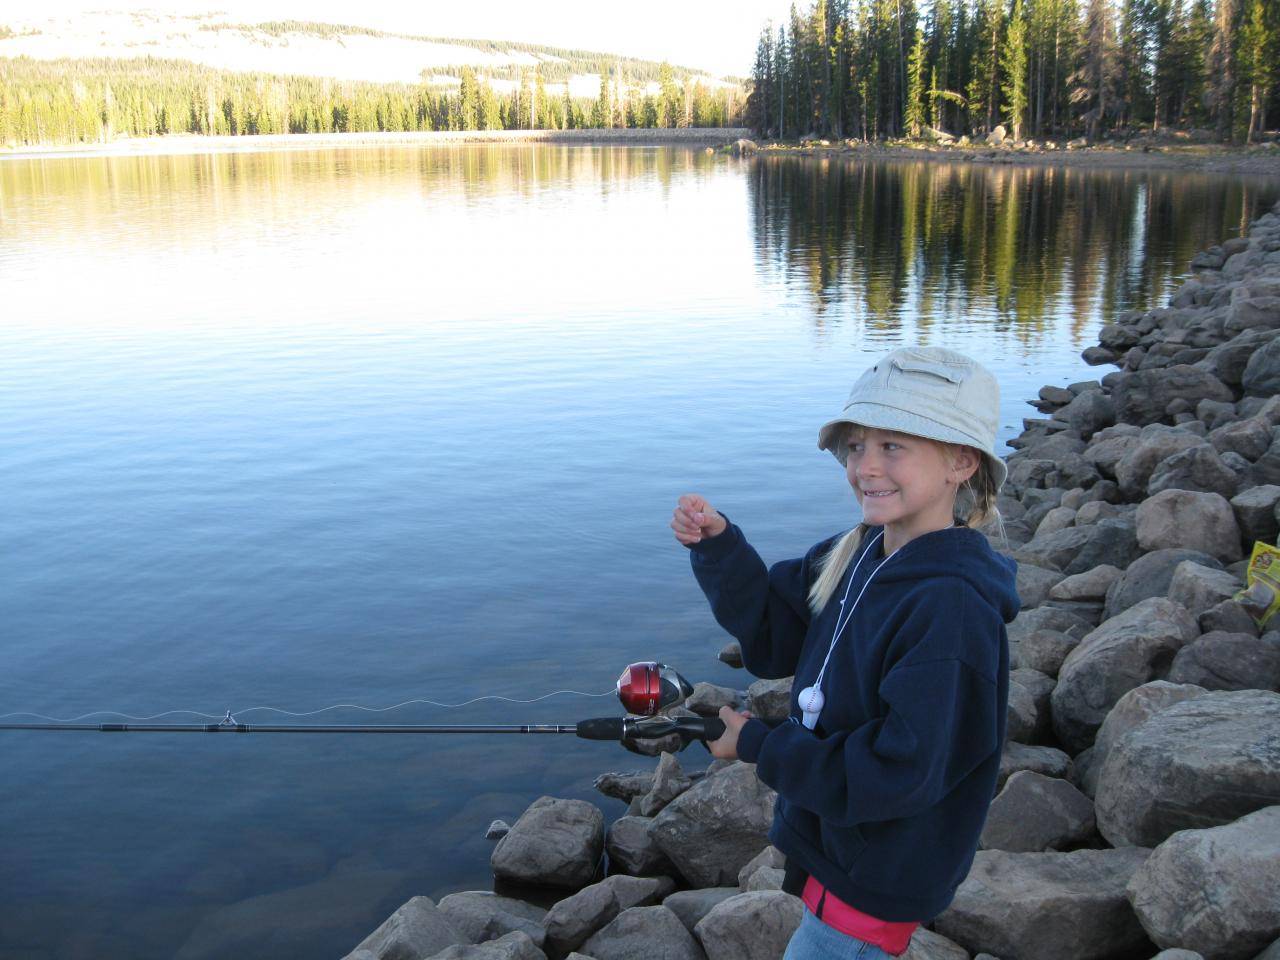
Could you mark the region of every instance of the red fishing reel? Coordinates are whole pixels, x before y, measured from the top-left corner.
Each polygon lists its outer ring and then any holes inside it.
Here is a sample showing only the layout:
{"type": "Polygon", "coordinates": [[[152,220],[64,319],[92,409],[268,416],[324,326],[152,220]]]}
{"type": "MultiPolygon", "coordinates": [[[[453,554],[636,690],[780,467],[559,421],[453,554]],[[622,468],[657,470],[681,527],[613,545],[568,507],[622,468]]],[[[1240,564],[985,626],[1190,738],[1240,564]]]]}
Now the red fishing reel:
{"type": "Polygon", "coordinates": [[[617,682],[617,690],[620,701],[629,714],[645,717],[655,716],[683,703],[693,692],[693,688],[677,671],[663,663],[648,661],[634,663],[625,668],[617,682]]]}

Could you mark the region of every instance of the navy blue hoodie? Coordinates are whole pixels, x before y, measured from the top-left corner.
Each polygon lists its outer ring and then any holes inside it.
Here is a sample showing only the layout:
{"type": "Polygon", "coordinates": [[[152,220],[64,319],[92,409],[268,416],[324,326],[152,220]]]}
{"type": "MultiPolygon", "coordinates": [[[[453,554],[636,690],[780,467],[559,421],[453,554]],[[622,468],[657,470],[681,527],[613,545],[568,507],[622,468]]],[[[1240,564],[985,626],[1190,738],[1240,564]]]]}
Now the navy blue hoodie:
{"type": "Polygon", "coordinates": [[[720,625],[741,642],[745,667],[759,678],[794,677],[790,721],[773,728],[754,718],[741,731],[736,751],[778,795],[770,839],[788,857],[788,867],[813,875],[839,899],[881,920],[927,922],[947,907],[970,868],[996,783],[1006,726],[1009,664],[1006,625],[1018,612],[1014,562],[995,553],[982,534],[961,526],[917,536],[884,562],[880,527],[869,528],[859,552],[868,551],[847,594],[851,605],[873,571],[877,571],[834,649],[823,681],[825,704],[815,730],[801,725],[797,694],[815,681],[830,645],[849,572],[819,615],[812,616],[806,599],[820,559],[840,538],[825,540],[799,559],[780,562],[769,569],[732,522],[724,533],[691,547],[692,567],[720,625]]]}

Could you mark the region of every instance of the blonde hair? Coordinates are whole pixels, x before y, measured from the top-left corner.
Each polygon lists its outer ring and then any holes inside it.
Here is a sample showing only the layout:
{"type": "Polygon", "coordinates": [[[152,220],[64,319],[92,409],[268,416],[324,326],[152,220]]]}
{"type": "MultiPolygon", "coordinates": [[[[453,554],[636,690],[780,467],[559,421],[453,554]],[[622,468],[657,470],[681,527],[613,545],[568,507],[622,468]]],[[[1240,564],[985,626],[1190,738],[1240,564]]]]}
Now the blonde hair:
{"type": "MultiPolygon", "coordinates": [[[[1003,523],[997,505],[998,490],[994,466],[988,456],[975,449],[979,460],[978,469],[958,489],[953,511],[954,520],[972,529],[993,522],[999,535],[1004,536],[1003,523]]],[[[818,574],[809,590],[808,603],[812,612],[817,615],[830,600],[862,542],[868,527],[864,522],[842,536],[826,554],[818,560],[818,574]]],[[[935,441],[949,457],[953,457],[958,445],[935,441]]]]}

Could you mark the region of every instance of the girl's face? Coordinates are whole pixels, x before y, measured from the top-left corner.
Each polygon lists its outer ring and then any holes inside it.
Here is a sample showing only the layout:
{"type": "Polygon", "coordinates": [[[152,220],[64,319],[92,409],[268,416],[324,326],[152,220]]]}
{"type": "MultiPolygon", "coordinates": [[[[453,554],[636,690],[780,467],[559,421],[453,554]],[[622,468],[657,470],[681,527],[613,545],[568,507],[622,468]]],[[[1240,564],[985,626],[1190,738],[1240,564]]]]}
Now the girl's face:
{"type": "Polygon", "coordinates": [[[959,486],[975,472],[978,466],[977,454],[969,447],[948,445],[920,437],[872,428],[853,427],[848,440],[847,477],[869,525],[884,527],[884,547],[887,555],[919,535],[952,526],[955,500],[959,486]]]}

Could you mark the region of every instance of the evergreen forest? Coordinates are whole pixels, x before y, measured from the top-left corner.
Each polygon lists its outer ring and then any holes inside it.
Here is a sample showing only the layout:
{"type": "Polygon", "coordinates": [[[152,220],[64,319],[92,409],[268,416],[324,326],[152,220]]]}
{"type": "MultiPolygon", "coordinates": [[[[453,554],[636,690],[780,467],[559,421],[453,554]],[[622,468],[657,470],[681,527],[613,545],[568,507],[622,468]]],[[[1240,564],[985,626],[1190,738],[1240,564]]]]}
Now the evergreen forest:
{"type": "Polygon", "coordinates": [[[714,90],[690,74],[680,80],[670,64],[657,65],[654,92],[645,78],[629,71],[626,63],[603,62],[599,97],[570,97],[567,83],[552,94],[543,67],[525,70],[509,93],[502,93],[469,66],[460,67],[460,84],[390,84],[333,80],[317,77],[228,72],[179,60],[152,59],[42,60],[0,57],[0,146],[104,142],[120,136],[141,137],[169,134],[230,135],[313,133],[613,128],[716,127],[741,125],[745,98],[741,87],[720,85],[714,90]]]}
{"type": "Polygon", "coordinates": [[[932,0],[817,0],[805,12],[793,6],[788,22],[764,27],[757,46],[747,120],[762,136],[784,139],[823,137],[870,140],[989,134],[1001,125],[1012,139],[1125,137],[1148,132],[1197,131],[1202,139],[1255,143],[1280,124],[1280,0],[932,0]]]}

